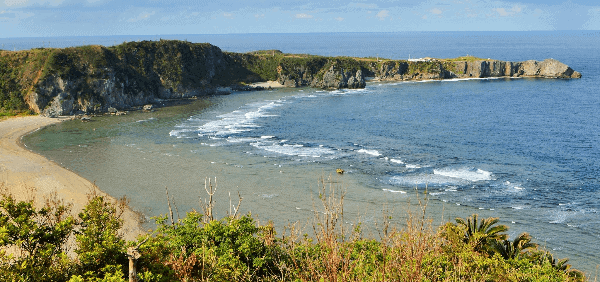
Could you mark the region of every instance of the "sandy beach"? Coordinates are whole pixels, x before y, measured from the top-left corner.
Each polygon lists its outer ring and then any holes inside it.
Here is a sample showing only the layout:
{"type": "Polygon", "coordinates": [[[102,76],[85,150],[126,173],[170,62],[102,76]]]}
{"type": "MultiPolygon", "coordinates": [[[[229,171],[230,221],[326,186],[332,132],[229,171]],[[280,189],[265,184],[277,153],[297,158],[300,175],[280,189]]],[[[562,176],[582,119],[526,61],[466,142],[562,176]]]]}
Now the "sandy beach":
{"type": "MultiPolygon", "coordinates": [[[[20,144],[21,136],[46,126],[61,122],[62,119],[33,116],[11,118],[0,121],[0,183],[3,183],[5,188],[19,200],[26,200],[34,197],[36,205],[43,205],[44,199],[55,193],[66,203],[72,204],[72,213],[75,217],[80,212],[87,202],[87,195],[94,190],[100,195],[104,195],[114,201],[115,199],[99,190],[94,184],[74,173],[41,156],[31,152],[20,144]]],[[[124,225],[121,231],[126,240],[134,240],[137,235],[143,233],[138,214],[128,209],[123,213],[124,225]]]]}
{"type": "Polygon", "coordinates": [[[286,87],[277,81],[267,81],[265,82],[260,82],[251,84],[251,86],[256,87],[258,86],[266,88],[281,88],[286,87]]]}

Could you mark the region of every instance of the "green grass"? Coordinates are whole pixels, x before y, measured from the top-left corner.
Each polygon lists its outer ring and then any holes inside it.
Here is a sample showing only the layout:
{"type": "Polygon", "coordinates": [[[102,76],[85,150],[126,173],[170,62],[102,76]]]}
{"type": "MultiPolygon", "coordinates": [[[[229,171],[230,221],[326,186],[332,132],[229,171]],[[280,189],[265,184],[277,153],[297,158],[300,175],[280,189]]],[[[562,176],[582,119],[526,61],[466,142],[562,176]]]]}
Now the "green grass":
{"type": "Polygon", "coordinates": [[[453,62],[460,61],[472,62],[479,61],[486,61],[490,59],[484,58],[480,58],[472,56],[462,56],[462,57],[443,59],[441,60],[446,61],[455,61],[453,62]]]}

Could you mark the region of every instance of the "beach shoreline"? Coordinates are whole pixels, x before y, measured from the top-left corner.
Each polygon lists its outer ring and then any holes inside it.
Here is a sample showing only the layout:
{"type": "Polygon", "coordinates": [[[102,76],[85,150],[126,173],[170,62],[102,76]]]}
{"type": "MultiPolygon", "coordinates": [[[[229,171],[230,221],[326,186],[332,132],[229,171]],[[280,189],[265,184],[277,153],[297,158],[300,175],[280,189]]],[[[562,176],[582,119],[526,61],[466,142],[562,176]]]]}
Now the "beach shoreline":
{"type": "MultiPolygon", "coordinates": [[[[52,118],[37,116],[27,116],[4,119],[0,121],[0,183],[4,186],[5,192],[12,194],[18,200],[34,199],[34,204],[38,207],[44,204],[44,200],[56,194],[66,204],[72,205],[71,214],[76,218],[87,203],[89,193],[95,193],[105,197],[114,202],[116,199],[100,190],[90,181],[44,157],[30,151],[21,141],[23,136],[47,126],[59,123],[70,118],[52,118]]],[[[121,232],[125,240],[132,241],[139,235],[145,233],[142,227],[139,213],[127,208],[122,215],[123,225],[121,232]]]]}

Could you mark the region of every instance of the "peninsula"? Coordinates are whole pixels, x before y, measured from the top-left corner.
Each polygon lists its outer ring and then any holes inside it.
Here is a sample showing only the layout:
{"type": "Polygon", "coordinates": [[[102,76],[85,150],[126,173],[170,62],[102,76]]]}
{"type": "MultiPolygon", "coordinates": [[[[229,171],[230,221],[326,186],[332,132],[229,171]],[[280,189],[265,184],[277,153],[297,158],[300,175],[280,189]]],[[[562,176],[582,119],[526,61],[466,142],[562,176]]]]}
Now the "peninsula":
{"type": "Polygon", "coordinates": [[[226,94],[239,90],[260,90],[265,88],[250,85],[257,82],[274,81],[286,87],[300,87],[307,86],[328,89],[353,88],[364,88],[366,76],[382,81],[435,80],[462,78],[517,77],[564,78],[580,78],[581,74],[557,60],[510,62],[477,58],[469,56],[452,59],[434,59],[392,60],[373,58],[329,57],[299,54],[285,54],[277,50],[271,50],[242,53],[225,52],[212,44],[168,40],[131,42],[109,47],[94,45],[60,49],[42,48],[20,51],[0,51],[0,111],[29,111],[51,117],[59,116],[133,109],[165,99],[187,98],[215,94],[226,94]]]}

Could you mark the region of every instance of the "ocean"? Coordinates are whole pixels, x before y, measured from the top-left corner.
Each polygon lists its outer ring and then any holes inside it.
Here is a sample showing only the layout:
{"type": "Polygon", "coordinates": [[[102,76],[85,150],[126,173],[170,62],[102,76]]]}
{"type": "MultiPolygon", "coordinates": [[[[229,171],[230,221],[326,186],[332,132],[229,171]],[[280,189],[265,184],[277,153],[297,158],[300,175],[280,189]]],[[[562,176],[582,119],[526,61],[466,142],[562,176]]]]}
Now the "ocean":
{"type": "Polygon", "coordinates": [[[90,180],[113,196],[128,196],[132,206],[149,217],[167,213],[165,186],[174,199],[180,217],[192,209],[200,210],[200,202],[205,200],[204,184],[208,177],[217,182],[217,213],[222,216],[238,203],[238,191],[242,198],[241,213],[251,212],[262,222],[273,221],[279,227],[296,221],[307,222],[319,207],[318,191],[324,183],[346,191],[344,221],[350,225],[362,221],[375,234],[385,211],[401,224],[408,211],[419,212],[427,204],[427,215],[437,224],[476,213],[486,217],[500,217],[500,223],[508,226],[510,239],[523,232],[531,233],[535,241],[561,258],[568,257],[573,266],[594,275],[600,262],[600,138],[600,31],[557,31],[553,32],[435,32],[194,35],[0,39],[0,43],[14,50],[46,46],[61,47],[89,44],[111,45],[131,40],[175,39],[211,43],[226,51],[243,52],[275,48],[287,53],[403,59],[422,57],[450,58],[467,55],[511,61],[557,59],[583,74],[583,78],[574,80],[511,78],[383,83],[369,81],[365,89],[328,91],[306,88],[253,92],[238,92],[225,96],[213,96],[149,113],[133,112],[125,116],[102,117],[88,123],[69,121],[38,131],[23,138],[26,146],[90,180]],[[342,176],[335,173],[337,167],[346,171],[342,176]]]}

